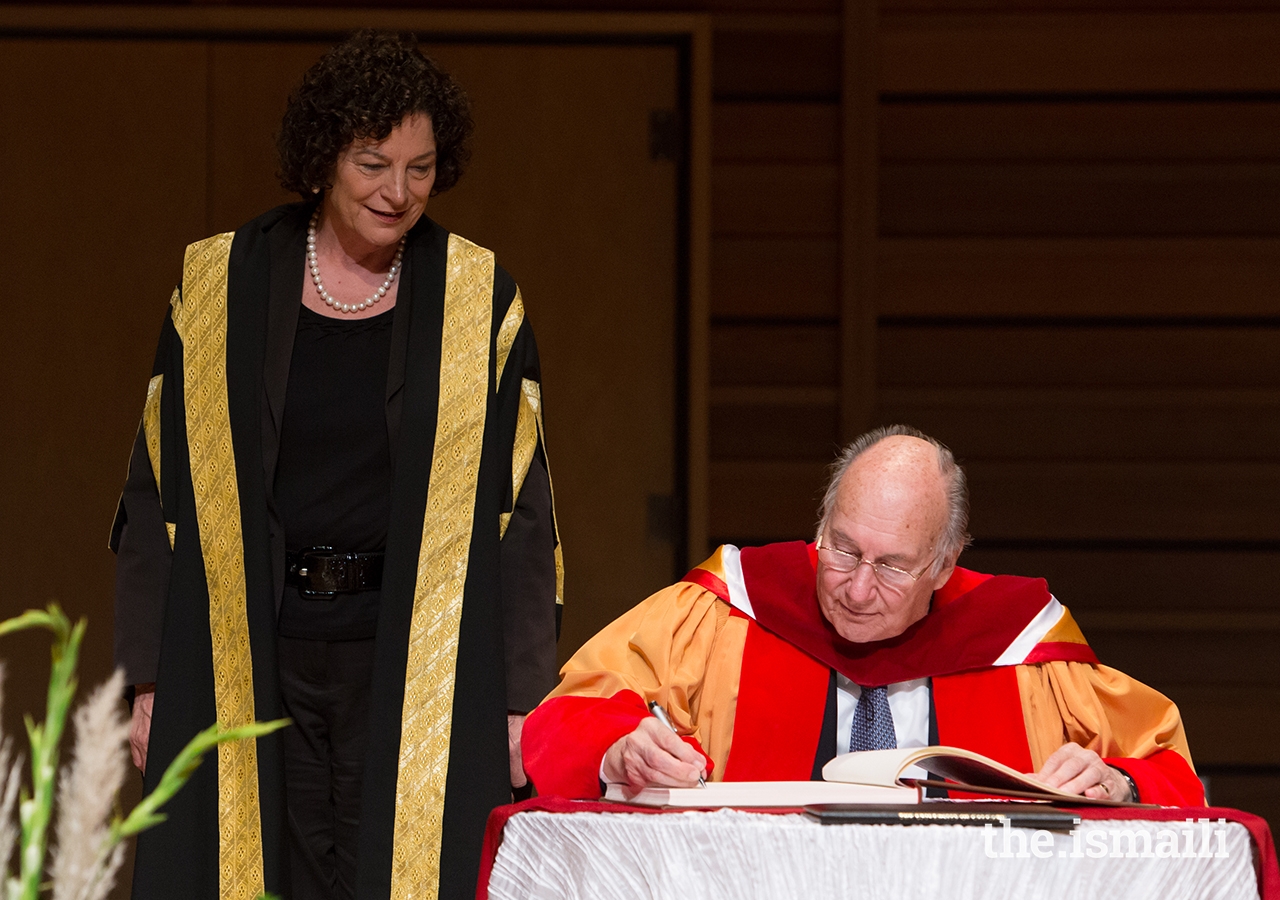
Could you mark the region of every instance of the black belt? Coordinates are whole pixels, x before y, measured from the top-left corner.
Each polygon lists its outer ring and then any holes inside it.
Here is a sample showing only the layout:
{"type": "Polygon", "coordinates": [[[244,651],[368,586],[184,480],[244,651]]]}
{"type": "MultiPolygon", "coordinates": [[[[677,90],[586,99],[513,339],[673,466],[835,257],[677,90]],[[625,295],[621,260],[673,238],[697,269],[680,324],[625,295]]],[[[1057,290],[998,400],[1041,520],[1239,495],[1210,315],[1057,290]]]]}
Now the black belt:
{"type": "Polygon", "coordinates": [[[308,548],[302,551],[286,553],[286,583],[296,586],[305,599],[331,599],[339,593],[354,593],[380,589],[384,559],[384,553],[344,553],[322,546],[308,548]]]}

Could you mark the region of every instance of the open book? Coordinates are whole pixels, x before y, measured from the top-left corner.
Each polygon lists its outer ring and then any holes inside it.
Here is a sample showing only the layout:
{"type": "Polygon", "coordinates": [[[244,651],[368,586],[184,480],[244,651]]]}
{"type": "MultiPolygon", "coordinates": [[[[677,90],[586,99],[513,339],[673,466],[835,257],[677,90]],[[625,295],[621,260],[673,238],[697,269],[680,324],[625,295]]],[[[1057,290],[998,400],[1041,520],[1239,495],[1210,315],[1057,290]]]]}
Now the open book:
{"type": "Polygon", "coordinates": [[[604,800],[649,806],[687,808],[752,807],[801,807],[814,804],[915,804],[920,802],[920,792],[918,788],[895,785],[875,785],[813,781],[743,782],[708,782],[705,788],[648,787],[630,796],[626,785],[608,784],[604,800]]]}
{"type": "Polygon", "coordinates": [[[608,784],[605,801],[683,808],[750,807],[789,807],[822,804],[919,804],[923,787],[937,787],[983,795],[1081,805],[1116,807],[1152,806],[1148,804],[1089,798],[1053,789],[1024,774],[980,754],[959,748],[935,746],[931,747],[867,751],[844,754],[828,762],[823,770],[824,781],[734,782],[711,782],[704,788],[649,787],[632,796],[624,785],[608,784]],[[921,780],[904,774],[915,765],[935,777],[921,780]]]}
{"type": "Polygon", "coordinates": [[[1129,802],[1088,798],[1051,788],[1022,773],[978,753],[954,747],[932,746],[933,747],[864,751],[837,756],[823,767],[823,776],[826,781],[851,783],[857,785],[898,785],[920,787],[943,787],[975,794],[1096,806],[1150,806],[1129,802]],[[935,779],[918,779],[905,776],[905,771],[916,765],[933,775],[935,779]]]}

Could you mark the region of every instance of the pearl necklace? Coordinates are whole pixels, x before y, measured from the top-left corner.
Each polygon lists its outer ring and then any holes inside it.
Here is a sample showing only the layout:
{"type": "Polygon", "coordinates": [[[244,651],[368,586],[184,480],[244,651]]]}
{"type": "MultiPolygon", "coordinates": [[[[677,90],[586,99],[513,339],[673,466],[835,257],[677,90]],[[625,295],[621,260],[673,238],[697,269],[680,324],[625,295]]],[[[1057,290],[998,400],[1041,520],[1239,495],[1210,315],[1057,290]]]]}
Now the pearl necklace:
{"type": "Polygon", "coordinates": [[[307,235],[307,257],[310,274],[319,295],[325,304],[338,311],[345,313],[359,312],[371,307],[383,298],[394,281],[400,269],[405,243],[405,237],[401,238],[393,261],[383,282],[373,294],[358,304],[344,304],[334,299],[325,288],[318,267],[318,260],[316,248],[316,229],[320,213],[318,208],[310,219],[307,235]]]}

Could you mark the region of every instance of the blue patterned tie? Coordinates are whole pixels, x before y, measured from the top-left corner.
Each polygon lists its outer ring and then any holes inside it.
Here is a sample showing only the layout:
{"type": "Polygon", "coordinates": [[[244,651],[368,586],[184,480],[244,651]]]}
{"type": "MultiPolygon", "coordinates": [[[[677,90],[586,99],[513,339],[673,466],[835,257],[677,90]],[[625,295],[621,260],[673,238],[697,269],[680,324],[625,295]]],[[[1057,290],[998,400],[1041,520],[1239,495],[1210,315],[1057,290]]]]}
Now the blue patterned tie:
{"type": "Polygon", "coordinates": [[[892,714],[887,695],[887,685],[873,688],[863,687],[854,712],[850,741],[850,751],[886,749],[895,749],[897,745],[892,714]]]}

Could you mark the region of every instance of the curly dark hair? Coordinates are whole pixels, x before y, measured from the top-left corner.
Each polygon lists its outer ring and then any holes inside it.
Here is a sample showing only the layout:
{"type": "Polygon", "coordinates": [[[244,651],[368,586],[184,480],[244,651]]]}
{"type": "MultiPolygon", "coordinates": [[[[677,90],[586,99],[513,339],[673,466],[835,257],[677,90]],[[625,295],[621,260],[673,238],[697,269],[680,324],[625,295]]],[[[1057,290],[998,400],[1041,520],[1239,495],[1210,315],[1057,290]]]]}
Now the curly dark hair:
{"type": "Polygon", "coordinates": [[[366,29],[358,32],[329,51],[305,73],[301,85],[290,96],[277,139],[280,181],[285,190],[296,191],[306,199],[329,187],[339,155],[356,139],[382,141],[409,115],[423,112],[431,118],[437,149],[436,175],[432,195],[446,191],[458,182],[470,157],[469,143],[473,128],[469,100],[455,80],[419,50],[415,36],[366,29]]]}

